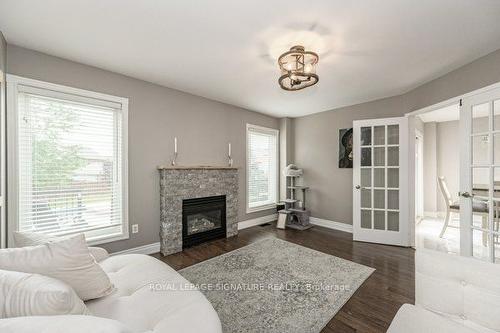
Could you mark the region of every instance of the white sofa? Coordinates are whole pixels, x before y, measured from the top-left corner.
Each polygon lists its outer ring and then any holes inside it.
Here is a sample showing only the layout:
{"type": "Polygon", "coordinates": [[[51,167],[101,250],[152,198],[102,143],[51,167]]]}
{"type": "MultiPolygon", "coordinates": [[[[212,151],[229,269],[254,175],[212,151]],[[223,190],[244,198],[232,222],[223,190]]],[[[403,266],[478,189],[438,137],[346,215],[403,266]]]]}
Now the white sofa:
{"type": "Polygon", "coordinates": [[[425,249],[417,249],[415,261],[416,271],[416,305],[405,304],[399,310],[389,328],[387,333],[447,333],[500,332],[500,265],[483,262],[476,259],[458,256],[425,249]]]}
{"type": "Polygon", "coordinates": [[[166,264],[150,256],[135,254],[110,256],[99,263],[117,289],[111,295],[98,299],[85,302],[88,308],[94,316],[113,319],[122,323],[134,332],[177,333],[221,333],[222,329],[218,315],[212,306],[200,291],[194,290],[172,290],[168,287],[164,290],[156,290],[151,288],[151,284],[171,286],[185,286],[189,282],[166,264]]]}

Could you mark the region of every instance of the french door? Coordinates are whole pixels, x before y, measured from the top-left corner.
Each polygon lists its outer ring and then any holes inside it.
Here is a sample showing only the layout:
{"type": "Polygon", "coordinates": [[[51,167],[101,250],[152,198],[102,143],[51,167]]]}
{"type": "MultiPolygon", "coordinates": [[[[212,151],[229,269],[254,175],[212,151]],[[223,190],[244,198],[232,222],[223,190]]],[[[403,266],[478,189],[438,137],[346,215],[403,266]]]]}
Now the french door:
{"type": "Polygon", "coordinates": [[[410,246],[408,208],[409,210],[408,189],[408,118],[404,117],[354,121],[353,126],[353,237],[354,241],[362,241],[404,246],[410,246]]]}
{"type": "Polygon", "coordinates": [[[460,176],[460,251],[462,255],[475,257],[492,262],[500,262],[500,234],[499,230],[500,218],[500,89],[497,88],[463,98],[460,117],[460,132],[461,136],[460,149],[461,155],[460,176]]]}

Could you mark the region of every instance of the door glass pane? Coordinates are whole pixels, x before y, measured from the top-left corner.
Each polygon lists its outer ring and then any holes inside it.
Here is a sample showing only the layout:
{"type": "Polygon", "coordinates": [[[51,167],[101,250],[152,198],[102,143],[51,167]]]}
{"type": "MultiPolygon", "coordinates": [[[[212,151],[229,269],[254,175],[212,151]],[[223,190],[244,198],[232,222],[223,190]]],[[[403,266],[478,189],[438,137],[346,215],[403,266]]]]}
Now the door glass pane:
{"type": "Polygon", "coordinates": [[[500,133],[496,133],[498,134],[494,134],[494,153],[493,151],[494,157],[494,164],[496,165],[500,165],[500,133]]]}
{"type": "Polygon", "coordinates": [[[399,166],[399,147],[388,147],[388,163],[386,163],[390,166],[399,166]]]}
{"type": "Polygon", "coordinates": [[[473,194],[479,197],[482,197],[487,198],[489,194],[489,168],[473,168],[472,173],[472,182],[473,194]]]}
{"type": "Polygon", "coordinates": [[[399,191],[397,190],[388,190],[387,195],[387,203],[388,209],[399,209],[399,191]]]}
{"type": "Polygon", "coordinates": [[[495,100],[494,103],[494,124],[494,130],[500,130],[500,100],[495,100]]]}
{"type": "Polygon", "coordinates": [[[374,129],[374,144],[377,145],[384,145],[385,143],[385,126],[375,126],[374,129]]]}
{"type": "Polygon", "coordinates": [[[371,145],[371,127],[361,127],[361,144],[362,146],[371,145]]]}
{"type": "Polygon", "coordinates": [[[393,188],[398,188],[399,186],[399,169],[397,168],[388,168],[387,171],[387,175],[388,181],[387,179],[388,185],[388,187],[393,188]]]}
{"type": "Polygon", "coordinates": [[[488,135],[481,135],[477,136],[472,136],[472,155],[473,159],[472,160],[474,165],[480,165],[489,164],[489,153],[488,155],[489,147],[489,142],[488,135]]]}
{"type": "Polygon", "coordinates": [[[361,166],[371,166],[371,148],[361,148],[361,166]]]}
{"type": "Polygon", "coordinates": [[[381,230],[385,230],[385,211],[374,211],[374,229],[381,230]]]}
{"type": "Polygon", "coordinates": [[[489,261],[488,236],[488,232],[484,232],[480,230],[473,230],[473,256],[481,260],[489,261]]]}
{"type": "Polygon", "coordinates": [[[361,207],[364,208],[371,208],[371,190],[365,189],[361,189],[361,207]]]}
{"type": "Polygon", "coordinates": [[[371,215],[372,211],[370,210],[361,210],[361,228],[370,229],[371,229],[371,215]]]}
{"type": "Polygon", "coordinates": [[[371,187],[371,169],[369,168],[365,168],[361,169],[361,184],[359,184],[363,187],[371,187]]]}
{"type": "MultiPolygon", "coordinates": [[[[493,193],[493,197],[500,200],[500,167],[496,167],[495,169],[494,167],[494,181],[493,188],[494,192],[493,193]]],[[[498,215],[499,216],[500,218],[500,215],[498,215]]]]}
{"type": "Polygon", "coordinates": [[[387,125],[388,144],[399,144],[399,125],[389,125],[388,127],[387,125]]]}
{"type": "Polygon", "coordinates": [[[489,217],[488,210],[488,206],[487,202],[483,200],[473,199],[473,206],[472,225],[477,228],[481,228],[488,229],[488,221],[489,217]]]}
{"type": "Polygon", "coordinates": [[[384,166],[385,164],[385,147],[377,147],[375,148],[374,149],[374,165],[377,166],[384,166]]]}
{"type": "Polygon", "coordinates": [[[385,190],[374,190],[373,194],[374,196],[374,208],[386,209],[385,208],[385,190]]]}
{"type": "Polygon", "coordinates": [[[377,187],[385,187],[385,169],[383,168],[375,168],[374,171],[374,186],[377,187]]]}
{"type": "Polygon", "coordinates": [[[394,231],[399,231],[399,212],[388,211],[387,214],[387,230],[394,231]]]}
{"type": "Polygon", "coordinates": [[[489,129],[488,123],[489,115],[489,103],[483,103],[485,104],[475,105],[472,108],[472,132],[474,133],[478,133],[487,132],[489,129]]]}

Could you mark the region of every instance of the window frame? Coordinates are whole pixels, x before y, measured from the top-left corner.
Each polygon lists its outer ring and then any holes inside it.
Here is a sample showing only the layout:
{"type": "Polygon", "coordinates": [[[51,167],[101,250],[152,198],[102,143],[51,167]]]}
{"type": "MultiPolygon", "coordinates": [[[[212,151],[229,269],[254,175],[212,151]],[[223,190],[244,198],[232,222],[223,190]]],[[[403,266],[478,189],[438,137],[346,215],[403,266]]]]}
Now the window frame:
{"type": "MultiPolygon", "coordinates": [[[[128,98],[120,97],[72,87],[31,79],[10,74],[7,74],[7,177],[8,181],[7,185],[7,212],[8,246],[13,246],[13,231],[19,230],[18,216],[19,210],[18,200],[19,198],[19,174],[18,170],[19,164],[18,147],[18,97],[20,85],[33,89],[41,89],[47,91],[51,94],[56,94],[65,95],[66,99],[77,102],[88,101],[93,101],[95,105],[101,104],[104,105],[121,105],[120,111],[122,114],[122,145],[121,149],[122,163],[122,232],[119,234],[106,235],[98,236],[87,239],[88,245],[97,245],[116,241],[120,240],[129,239],[129,229],[128,182],[128,98]]],[[[80,233],[78,231],[73,234],[80,233]]]]}
{"type": "Polygon", "coordinates": [[[250,213],[262,211],[276,208],[277,201],[279,196],[279,134],[280,134],[278,129],[270,128],[252,124],[248,123],[246,125],[246,159],[245,163],[246,171],[245,189],[246,193],[246,213],[250,213]],[[250,130],[252,130],[263,133],[275,135],[276,139],[276,156],[275,154],[276,161],[276,166],[275,175],[276,179],[274,193],[275,191],[275,202],[271,204],[267,204],[255,207],[250,207],[250,203],[249,201],[250,197],[249,192],[249,162],[250,158],[249,141],[250,130]]]}

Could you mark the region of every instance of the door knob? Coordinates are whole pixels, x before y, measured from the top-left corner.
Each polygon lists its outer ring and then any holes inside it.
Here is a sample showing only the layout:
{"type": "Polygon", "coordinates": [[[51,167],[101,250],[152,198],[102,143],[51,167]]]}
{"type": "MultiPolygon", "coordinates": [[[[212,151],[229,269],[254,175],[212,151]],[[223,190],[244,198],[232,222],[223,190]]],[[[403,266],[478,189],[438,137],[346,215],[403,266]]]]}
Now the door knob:
{"type": "Polygon", "coordinates": [[[472,195],[468,192],[459,192],[459,195],[465,198],[471,198],[474,196],[472,195]]]}
{"type": "Polygon", "coordinates": [[[360,189],[362,187],[360,185],[356,185],[355,187],[356,189],[360,189]]]}

